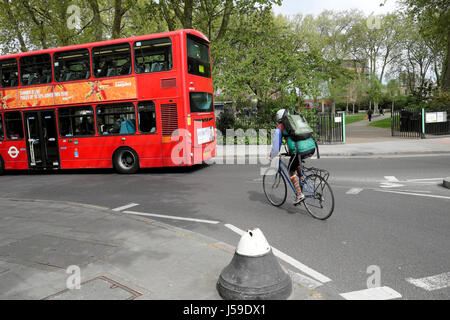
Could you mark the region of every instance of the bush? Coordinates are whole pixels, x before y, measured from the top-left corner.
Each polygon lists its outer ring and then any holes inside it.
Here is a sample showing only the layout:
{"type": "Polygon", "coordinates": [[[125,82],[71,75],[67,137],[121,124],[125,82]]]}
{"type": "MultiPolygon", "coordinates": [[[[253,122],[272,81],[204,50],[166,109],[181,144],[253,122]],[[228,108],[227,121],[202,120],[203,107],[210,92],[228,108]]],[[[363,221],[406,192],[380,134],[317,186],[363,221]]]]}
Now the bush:
{"type": "Polygon", "coordinates": [[[227,128],[228,129],[233,129],[235,125],[235,120],[234,116],[231,111],[225,110],[226,111],[222,112],[216,120],[216,126],[218,130],[220,130],[225,136],[227,128]]]}

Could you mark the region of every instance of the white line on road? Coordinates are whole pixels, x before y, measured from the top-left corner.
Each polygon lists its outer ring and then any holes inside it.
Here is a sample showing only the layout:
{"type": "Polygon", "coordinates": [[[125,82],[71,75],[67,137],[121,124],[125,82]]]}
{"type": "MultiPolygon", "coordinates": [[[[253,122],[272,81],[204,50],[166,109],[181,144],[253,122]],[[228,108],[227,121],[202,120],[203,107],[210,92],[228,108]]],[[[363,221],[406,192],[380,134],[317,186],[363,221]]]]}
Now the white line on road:
{"type": "Polygon", "coordinates": [[[428,291],[432,291],[450,287],[450,272],[447,272],[442,274],[423,278],[419,279],[407,278],[406,281],[416,286],[426,290],[428,291]]]}
{"type": "MultiPolygon", "coordinates": [[[[333,281],[329,278],[312,269],[293,258],[273,247],[272,248],[273,252],[275,256],[279,257],[280,259],[293,266],[304,273],[319,281],[322,283],[324,283],[333,281]]],[[[246,232],[230,224],[225,224],[226,227],[241,236],[245,234],[246,232]]]]}
{"type": "Polygon", "coordinates": [[[140,205],[135,203],[131,203],[129,204],[128,204],[124,206],[113,209],[111,210],[118,212],[134,207],[140,205]]]}
{"type": "Polygon", "coordinates": [[[385,179],[389,182],[401,182],[394,176],[385,176],[385,179]]]}
{"type": "Polygon", "coordinates": [[[403,296],[396,291],[389,287],[377,287],[375,288],[371,288],[359,291],[350,292],[341,294],[340,295],[347,300],[390,300],[400,298],[403,296]]]}
{"type": "Polygon", "coordinates": [[[429,179],[416,179],[406,180],[406,182],[413,182],[428,181],[439,181],[445,179],[443,178],[431,178],[429,179]]]}
{"type": "Polygon", "coordinates": [[[365,189],[359,188],[354,188],[350,189],[350,190],[345,193],[351,195],[356,195],[362,192],[365,189]]]}
{"type": "Polygon", "coordinates": [[[389,190],[385,190],[375,189],[374,191],[382,192],[387,193],[391,193],[408,195],[426,197],[437,198],[441,199],[445,199],[450,200],[450,197],[436,195],[426,194],[413,193],[396,191],[389,190]]]}
{"type": "Polygon", "coordinates": [[[212,224],[218,224],[221,222],[217,221],[205,220],[200,219],[188,218],[176,216],[172,216],[155,214],[145,213],[130,211],[124,211],[124,213],[134,215],[149,217],[154,217],[167,219],[178,220],[188,221],[201,223],[212,224]]]}

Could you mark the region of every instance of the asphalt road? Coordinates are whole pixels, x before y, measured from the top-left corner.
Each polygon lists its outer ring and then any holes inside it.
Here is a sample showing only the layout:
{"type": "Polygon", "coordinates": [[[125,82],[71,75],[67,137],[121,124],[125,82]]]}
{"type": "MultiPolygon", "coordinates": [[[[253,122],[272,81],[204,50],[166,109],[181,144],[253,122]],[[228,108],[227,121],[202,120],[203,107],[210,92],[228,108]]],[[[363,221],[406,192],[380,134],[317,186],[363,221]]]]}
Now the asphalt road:
{"type": "Polygon", "coordinates": [[[307,214],[304,207],[294,207],[287,202],[282,208],[274,208],[267,202],[262,189],[260,165],[216,165],[186,169],[170,169],[144,170],[135,175],[126,176],[117,174],[109,170],[95,170],[31,173],[14,172],[0,177],[0,196],[6,198],[45,199],[78,202],[115,208],[132,203],[139,204],[128,210],[147,213],[197,219],[220,221],[216,224],[158,218],[151,218],[179,227],[201,233],[235,246],[241,237],[224,225],[229,224],[244,230],[256,227],[261,229],[272,246],[332,280],[328,284],[341,293],[366,289],[370,265],[380,269],[381,286],[388,286],[401,294],[404,299],[450,299],[450,287],[438,289],[440,285],[450,283],[450,190],[441,186],[443,178],[450,175],[450,156],[425,156],[419,157],[328,159],[310,160],[309,164],[329,170],[331,174],[330,183],[335,194],[336,206],[333,216],[326,222],[316,220],[307,214]],[[424,289],[410,282],[421,278],[428,286],[424,289]]]}

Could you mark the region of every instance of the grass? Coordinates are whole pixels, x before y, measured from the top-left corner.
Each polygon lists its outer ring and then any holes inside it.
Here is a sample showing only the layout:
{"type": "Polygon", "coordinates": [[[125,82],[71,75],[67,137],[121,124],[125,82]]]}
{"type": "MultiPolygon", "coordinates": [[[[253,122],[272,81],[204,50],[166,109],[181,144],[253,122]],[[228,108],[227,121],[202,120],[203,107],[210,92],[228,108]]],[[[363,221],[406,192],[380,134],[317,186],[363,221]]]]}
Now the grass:
{"type": "Polygon", "coordinates": [[[366,114],[356,114],[354,115],[346,115],[346,123],[347,125],[352,123],[361,121],[365,119],[366,118],[366,114]]]}
{"type": "Polygon", "coordinates": [[[381,128],[391,128],[391,118],[387,118],[382,120],[381,120],[370,123],[369,126],[381,128]]]}

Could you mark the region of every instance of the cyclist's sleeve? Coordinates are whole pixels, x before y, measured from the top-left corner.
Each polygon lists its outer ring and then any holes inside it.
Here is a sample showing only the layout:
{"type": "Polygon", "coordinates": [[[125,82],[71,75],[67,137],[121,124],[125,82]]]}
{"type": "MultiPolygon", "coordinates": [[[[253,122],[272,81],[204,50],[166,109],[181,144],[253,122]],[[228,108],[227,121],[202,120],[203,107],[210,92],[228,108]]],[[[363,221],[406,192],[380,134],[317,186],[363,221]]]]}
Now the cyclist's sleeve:
{"type": "Polygon", "coordinates": [[[278,127],[275,131],[275,132],[272,142],[273,140],[272,149],[270,155],[271,158],[275,157],[280,151],[280,150],[282,143],[282,133],[278,127]]]}

